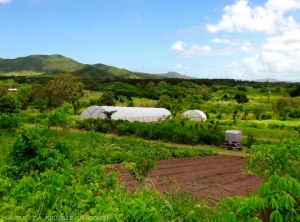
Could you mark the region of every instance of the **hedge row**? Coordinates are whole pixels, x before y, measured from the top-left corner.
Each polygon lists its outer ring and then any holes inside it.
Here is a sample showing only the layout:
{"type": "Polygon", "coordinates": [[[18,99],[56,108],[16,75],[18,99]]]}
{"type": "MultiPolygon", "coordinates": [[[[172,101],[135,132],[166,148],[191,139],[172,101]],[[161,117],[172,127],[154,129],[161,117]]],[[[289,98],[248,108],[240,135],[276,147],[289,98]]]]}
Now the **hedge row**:
{"type": "Polygon", "coordinates": [[[82,129],[91,130],[93,125],[93,129],[98,132],[107,133],[110,129],[117,134],[121,136],[134,136],[139,137],[145,139],[156,140],[160,140],[177,143],[188,144],[193,145],[197,144],[220,145],[224,142],[224,133],[221,132],[221,130],[215,130],[219,127],[209,128],[194,128],[183,126],[178,123],[174,121],[167,121],[159,123],[143,123],[139,122],[117,121],[111,121],[111,123],[101,119],[86,119],[77,123],[78,128],[82,129]]]}

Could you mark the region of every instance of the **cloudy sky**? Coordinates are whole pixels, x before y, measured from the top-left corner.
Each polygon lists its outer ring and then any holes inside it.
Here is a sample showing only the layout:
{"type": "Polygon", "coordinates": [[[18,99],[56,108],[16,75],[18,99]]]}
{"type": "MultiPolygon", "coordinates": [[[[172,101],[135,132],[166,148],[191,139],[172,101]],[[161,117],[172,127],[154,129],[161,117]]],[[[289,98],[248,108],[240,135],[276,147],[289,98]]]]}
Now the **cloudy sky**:
{"type": "Polygon", "coordinates": [[[252,80],[264,78],[273,78],[283,80],[291,80],[300,79],[300,0],[196,0],[86,0],[0,0],[0,58],[14,58],[34,54],[60,54],[71,58],[79,62],[89,64],[102,63],[130,70],[151,73],[165,73],[169,71],[173,71],[199,78],[230,78],[246,80],[252,80]]]}

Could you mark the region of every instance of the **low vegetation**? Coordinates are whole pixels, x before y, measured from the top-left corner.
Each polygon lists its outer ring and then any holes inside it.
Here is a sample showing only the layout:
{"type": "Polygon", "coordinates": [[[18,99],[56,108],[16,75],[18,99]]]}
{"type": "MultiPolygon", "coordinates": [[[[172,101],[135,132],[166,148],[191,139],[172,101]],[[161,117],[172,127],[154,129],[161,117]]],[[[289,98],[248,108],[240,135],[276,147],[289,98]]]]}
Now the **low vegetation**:
{"type": "Polygon", "coordinates": [[[287,83],[261,83],[226,80],[129,79],[114,81],[107,79],[76,78],[69,74],[59,74],[52,78],[18,77],[2,78],[0,86],[0,149],[2,154],[0,160],[0,221],[31,220],[50,220],[58,216],[65,219],[71,216],[74,220],[145,221],[300,221],[300,176],[299,161],[300,157],[299,84],[287,83]],[[243,156],[247,156],[245,174],[254,174],[261,178],[263,182],[259,188],[249,193],[247,197],[232,197],[223,199],[215,206],[210,207],[205,203],[198,203],[190,196],[168,193],[162,194],[155,190],[143,186],[143,181],[151,169],[155,168],[155,161],[178,158],[212,155],[225,151],[221,146],[224,141],[224,134],[226,129],[236,129],[242,131],[243,156]],[[171,111],[172,118],[152,124],[135,122],[94,119],[81,121],[77,118],[83,109],[91,105],[104,105],[137,106],[165,107],[171,111]],[[140,185],[136,191],[128,192],[119,183],[112,166],[120,162],[140,185]],[[205,122],[192,122],[180,116],[186,109],[199,109],[205,112],[209,119],[205,122]],[[18,92],[10,92],[6,89],[16,87],[18,92]],[[205,144],[205,148],[198,147],[205,144]]]}

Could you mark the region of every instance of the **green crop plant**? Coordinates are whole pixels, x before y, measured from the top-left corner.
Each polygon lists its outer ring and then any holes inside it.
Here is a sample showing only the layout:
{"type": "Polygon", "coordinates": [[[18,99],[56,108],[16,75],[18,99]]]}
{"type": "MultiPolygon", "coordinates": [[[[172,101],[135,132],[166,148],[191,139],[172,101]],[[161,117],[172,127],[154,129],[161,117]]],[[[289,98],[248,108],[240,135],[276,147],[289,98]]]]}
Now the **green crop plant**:
{"type": "MultiPolygon", "coordinates": [[[[148,147],[148,143],[132,139],[121,139],[100,137],[92,141],[85,147],[91,154],[80,162],[76,162],[72,156],[75,150],[82,147],[76,147],[84,144],[89,136],[85,134],[81,135],[72,133],[57,137],[55,132],[40,128],[30,128],[23,128],[19,131],[14,143],[10,144],[1,140],[1,151],[4,145],[8,145],[10,149],[6,163],[1,165],[0,178],[0,211],[1,219],[7,221],[13,221],[15,215],[20,215],[21,220],[31,221],[36,220],[45,221],[55,217],[66,218],[76,217],[87,218],[96,217],[111,221],[196,221],[199,215],[209,216],[207,207],[190,209],[193,205],[193,201],[170,200],[168,196],[146,188],[138,190],[132,193],[125,191],[118,183],[116,174],[110,165],[101,165],[98,156],[90,151],[96,147],[100,152],[112,153],[112,159],[116,154],[120,157],[135,150],[136,154],[140,153],[139,162],[135,166],[139,176],[145,176],[153,166],[153,162],[148,159],[144,162],[145,158],[154,154],[152,153],[144,153],[140,150],[148,147]],[[70,146],[71,139],[74,146],[70,146]]],[[[127,154],[127,158],[131,161],[137,157],[127,154]]],[[[151,144],[153,150],[158,149],[159,145],[151,144]]],[[[166,145],[165,149],[172,150],[166,145]]]]}
{"type": "Polygon", "coordinates": [[[58,167],[63,167],[69,165],[65,159],[69,152],[68,148],[64,142],[53,140],[55,141],[50,141],[48,137],[46,137],[46,130],[43,128],[29,128],[23,127],[20,131],[11,149],[8,154],[7,159],[7,174],[14,177],[19,177],[28,172],[37,170],[41,172],[48,168],[52,169],[58,167]]]}
{"type": "Polygon", "coordinates": [[[300,162],[300,143],[289,140],[286,140],[277,145],[265,145],[253,146],[250,151],[250,155],[247,159],[246,163],[247,167],[247,173],[256,173],[259,177],[263,179],[263,182],[257,190],[246,198],[238,196],[231,198],[226,198],[218,203],[219,212],[215,217],[216,221],[272,221],[276,222],[291,221],[300,221],[300,171],[299,166],[300,162]]]}
{"type": "Polygon", "coordinates": [[[139,158],[137,161],[133,162],[126,162],[126,161],[122,163],[125,169],[126,168],[128,170],[133,177],[133,178],[137,180],[138,184],[141,184],[146,177],[148,177],[149,173],[151,169],[155,168],[156,165],[152,159],[147,159],[139,158]]]}
{"type": "Polygon", "coordinates": [[[300,171],[299,167],[300,161],[300,142],[296,141],[289,140],[285,140],[280,143],[276,145],[265,145],[253,146],[250,151],[250,156],[246,159],[247,170],[253,171],[256,174],[263,179],[268,179],[270,176],[275,175],[283,176],[288,174],[299,181],[300,181],[300,171]]]}

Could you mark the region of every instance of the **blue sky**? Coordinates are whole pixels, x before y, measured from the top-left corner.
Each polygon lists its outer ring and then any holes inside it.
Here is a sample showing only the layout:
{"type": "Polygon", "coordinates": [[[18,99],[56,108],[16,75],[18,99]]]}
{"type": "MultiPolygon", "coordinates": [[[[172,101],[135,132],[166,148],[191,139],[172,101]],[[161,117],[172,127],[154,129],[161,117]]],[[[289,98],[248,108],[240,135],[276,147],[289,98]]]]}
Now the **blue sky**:
{"type": "Polygon", "coordinates": [[[150,73],[165,73],[173,71],[199,78],[230,78],[246,80],[251,80],[265,78],[274,78],[282,80],[291,80],[300,79],[300,0],[240,0],[209,0],[163,0],[159,1],[147,0],[92,0],[88,1],[78,0],[0,0],[0,58],[13,58],[36,54],[60,54],[71,58],[79,62],[89,64],[101,63],[131,70],[150,73]]]}

